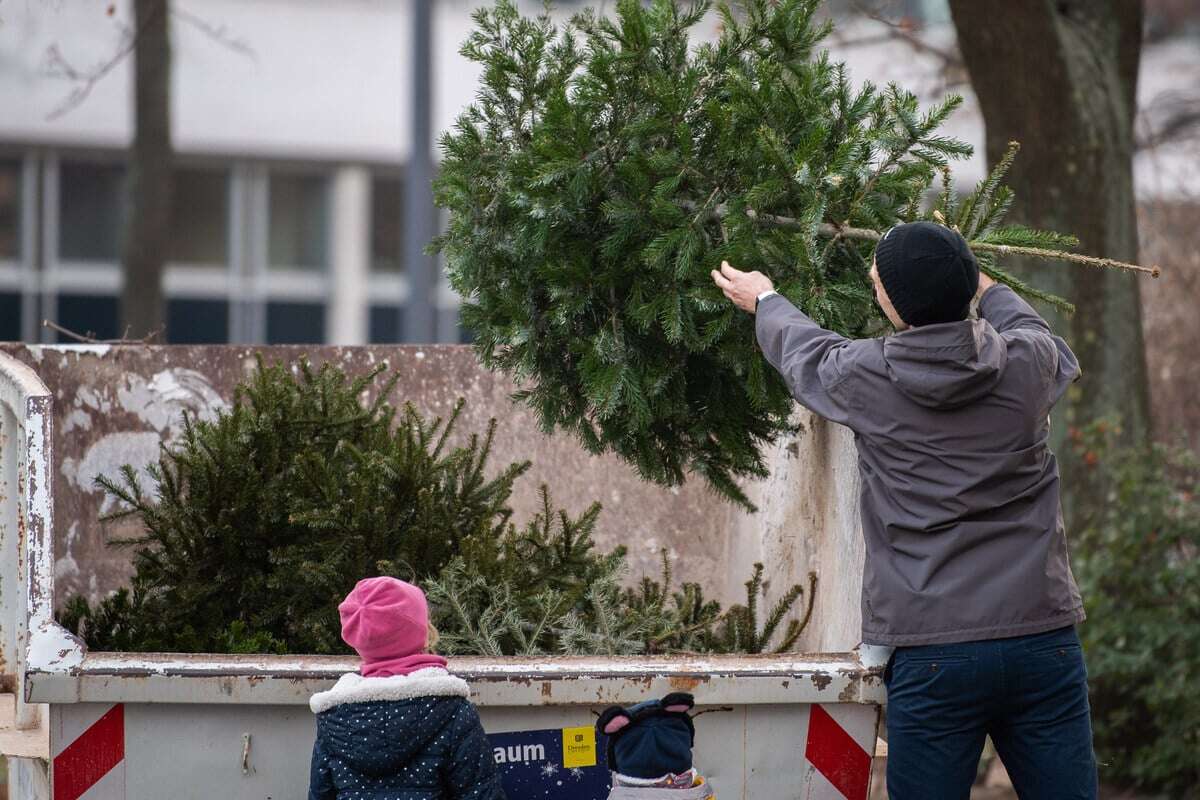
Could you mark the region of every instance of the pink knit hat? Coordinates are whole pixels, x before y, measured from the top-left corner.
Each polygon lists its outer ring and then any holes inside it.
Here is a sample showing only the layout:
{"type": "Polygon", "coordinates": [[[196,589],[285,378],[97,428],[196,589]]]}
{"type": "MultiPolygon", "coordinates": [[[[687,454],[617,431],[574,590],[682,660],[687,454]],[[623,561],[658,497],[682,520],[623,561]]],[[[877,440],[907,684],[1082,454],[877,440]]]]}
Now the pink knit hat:
{"type": "Polygon", "coordinates": [[[392,577],[376,577],[361,580],[339,606],[343,640],[358,652],[363,661],[362,674],[367,675],[380,672],[382,667],[393,674],[401,670],[386,669],[387,665],[422,653],[427,644],[429,613],[425,593],[416,586],[392,577]]]}

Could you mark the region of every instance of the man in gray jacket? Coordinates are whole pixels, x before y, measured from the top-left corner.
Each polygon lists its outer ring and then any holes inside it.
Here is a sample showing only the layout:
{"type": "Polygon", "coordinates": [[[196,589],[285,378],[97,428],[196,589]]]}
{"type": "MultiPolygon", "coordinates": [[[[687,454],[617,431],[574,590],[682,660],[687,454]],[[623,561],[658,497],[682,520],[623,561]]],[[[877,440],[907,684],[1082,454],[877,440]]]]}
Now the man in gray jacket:
{"type": "Polygon", "coordinates": [[[895,648],[885,674],[888,691],[888,794],[901,800],[966,799],[986,736],[990,734],[1021,798],[1094,798],[1097,792],[1085,668],[1075,626],[1085,615],[1070,568],[1060,506],[1058,465],[1048,445],[1049,411],[1079,374],[1078,362],[1064,341],[1015,293],[980,273],[974,256],[958,232],[930,222],[897,225],[879,241],[871,274],[878,302],[898,332],[878,339],[851,340],[821,328],[775,290],[768,277],[723,265],[712,277],[734,304],[756,315],[757,339],[764,354],[803,406],[854,431],[862,482],[861,513],[866,549],[862,598],[863,641],[895,648]],[[970,319],[971,300],[979,295],[978,319],[970,319]]]}

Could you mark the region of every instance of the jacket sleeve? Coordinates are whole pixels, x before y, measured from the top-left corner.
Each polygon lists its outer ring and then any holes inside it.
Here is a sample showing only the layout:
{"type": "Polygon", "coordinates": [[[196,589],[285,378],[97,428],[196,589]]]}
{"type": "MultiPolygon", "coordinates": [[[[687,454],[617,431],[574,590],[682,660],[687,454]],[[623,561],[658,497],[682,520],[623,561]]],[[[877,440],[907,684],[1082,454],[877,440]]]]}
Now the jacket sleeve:
{"type": "Polygon", "coordinates": [[[490,747],[474,705],[464,700],[452,727],[451,761],[447,767],[445,778],[450,800],[506,800],[490,747]]]}
{"type": "Polygon", "coordinates": [[[1048,323],[1026,302],[1008,286],[997,283],[985,292],[979,303],[979,314],[1001,333],[1022,329],[1054,335],[1048,323]]]}
{"type": "Polygon", "coordinates": [[[985,292],[979,302],[979,315],[994,327],[996,331],[1007,337],[1024,339],[1030,342],[1038,356],[1048,383],[1050,405],[1056,403],[1066,391],[1070,384],[1080,377],[1081,371],[1077,358],[1063,338],[1054,334],[1050,326],[1030,305],[1006,285],[996,284],[985,292]]]}
{"type": "Polygon", "coordinates": [[[323,750],[319,733],[314,743],[311,764],[308,800],[336,800],[336,790],[332,778],[332,773],[327,756],[323,750]]]}
{"type": "Polygon", "coordinates": [[[843,383],[849,375],[853,353],[852,340],[822,328],[781,295],[773,295],[760,301],[756,316],[756,334],[759,345],[768,362],[781,374],[795,399],[806,408],[831,421],[853,427],[851,401],[843,383]]]}

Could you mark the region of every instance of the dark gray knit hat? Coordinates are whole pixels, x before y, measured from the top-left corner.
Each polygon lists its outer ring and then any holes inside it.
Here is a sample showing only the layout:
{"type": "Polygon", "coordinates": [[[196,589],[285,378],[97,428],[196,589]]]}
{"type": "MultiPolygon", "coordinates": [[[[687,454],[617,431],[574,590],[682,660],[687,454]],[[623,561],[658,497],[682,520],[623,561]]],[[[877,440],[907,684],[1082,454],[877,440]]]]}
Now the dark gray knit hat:
{"type": "Polygon", "coordinates": [[[875,251],[875,260],[879,277],[896,311],[907,324],[915,326],[961,321],[968,316],[970,303],[978,288],[979,272],[977,261],[962,236],[954,230],[936,223],[922,221],[897,225],[884,234],[875,251]]]}

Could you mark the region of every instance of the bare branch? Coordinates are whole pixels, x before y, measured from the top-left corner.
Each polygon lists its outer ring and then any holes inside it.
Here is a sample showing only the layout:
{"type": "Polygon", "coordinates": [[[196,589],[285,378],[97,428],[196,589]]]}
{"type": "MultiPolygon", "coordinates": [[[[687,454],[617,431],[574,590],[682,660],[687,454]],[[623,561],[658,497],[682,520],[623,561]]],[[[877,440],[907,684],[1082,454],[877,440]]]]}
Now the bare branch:
{"type": "Polygon", "coordinates": [[[895,21],[889,19],[877,10],[869,7],[860,2],[853,2],[853,7],[860,13],[872,20],[885,26],[893,38],[898,38],[918,52],[934,55],[942,61],[944,66],[959,69],[963,68],[963,61],[957,49],[948,49],[935,46],[918,35],[918,29],[907,20],[895,21]]]}
{"type": "Polygon", "coordinates": [[[47,115],[46,119],[50,121],[56,120],[80,105],[86,100],[96,85],[132,53],[136,44],[136,37],[124,32],[118,50],[108,59],[87,72],[80,71],[67,61],[56,44],[51,44],[47,49],[45,59],[45,71],[48,76],[62,78],[75,84],[74,88],[60,104],[47,115]]]}
{"type": "Polygon", "coordinates": [[[1200,135],[1200,95],[1187,95],[1176,92],[1168,92],[1157,96],[1139,112],[1139,131],[1135,144],[1137,150],[1151,149],[1196,135],[1200,135]]]}
{"type": "Polygon", "coordinates": [[[937,43],[909,18],[892,19],[877,8],[859,0],[850,4],[853,11],[881,26],[874,32],[865,31],[858,35],[848,35],[840,29],[835,29],[828,41],[842,48],[873,47],[889,44],[900,43],[917,54],[931,56],[937,64],[930,74],[940,80],[937,91],[942,92],[970,85],[971,79],[966,70],[966,65],[953,39],[943,45],[937,43]]]}
{"type": "Polygon", "coordinates": [[[161,329],[153,331],[143,338],[133,339],[129,338],[130,331],[128,327],[121,338],[100,340],[96,338],[93,332],[89,331],[83,334],[78,333],[47,319],[43,319],[42,327],[52,330],[77,342],[88,344],[104,344],[109,345],[132,344],[150,344],[164,333],[161,329]]]}
{"type": "Polygon", "coordinates": [[[850,4],[855,12],[883,26],[881,33],[853,38],[843,37],[836,30],[831,39],[843,47],[861,47],[896,42],[902,43],[917,53],[930,55],[940,62],[940,72],[947,88],[962,86],[969,83],[964,61],[955,47],[945,48],[934,44],[921,35],[921,30],[908,19],[892,20],[878,9],[857,1],[850,4]]]}
{"type": "Polygon", "coordinates": [[[178,6],[173,6],[171,12],[175,17],[197,29],[228,49],[253,61],[257,61],[257,54],[245,39],[238,37],[224,24],[210,22],[178,6]]]}
{"type": "MultiPolygon", "coordinates": [[[[46,50],[44,70],[47,76],[63,79],[75,84],[65,99],[47,115],[46,119],[52,121],[60,118],[81,105],[90,95],[97,84],[110,74],[127,58],[134,52],[138,40],[155,16],[168,6],[168,0],[163,0],[158,12],[142,23],[136,32],[122,23],[117,23],[121,34],[118,49],[107,59],[87,71],[77,68],[64,57],[57,43],[51,44],[46,50]]],[[[252,60],[257,60],[257,54],[244,39],[237,37],[224,25],[210,22],[179,7],[169,7],[169,13],[199,30],[223,46],[252,60]]],[[[107,13],[112,17],[115,7],[110,6],[107,13]]]]}

